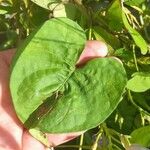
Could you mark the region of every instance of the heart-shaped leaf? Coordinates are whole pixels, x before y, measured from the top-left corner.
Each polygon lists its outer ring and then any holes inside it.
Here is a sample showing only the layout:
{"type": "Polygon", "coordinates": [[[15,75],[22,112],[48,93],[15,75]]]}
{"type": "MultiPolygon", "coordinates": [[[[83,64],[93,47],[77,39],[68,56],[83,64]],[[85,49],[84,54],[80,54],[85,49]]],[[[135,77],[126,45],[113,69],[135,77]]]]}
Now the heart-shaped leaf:
{"type": "Polygon", "coordinates": [[[131,143],[134,143],[132,144],[136,143],[146,147],[150,147],[150,133],[149,135],[150,131],[150,125],[149,125],[147,126],[146,126],[139,128],[135,130],[131,133],[131,143]]]}
{"type": "Polygon", "coordinates": [[[150,73],[148,72],[149,73],[145,72],[136,72],[138,73],[134,73],[132,76],[133,78],[129,80],[127,84],[127,88],[135,92],[144,92],[148,90],[149,88],[150,90],[150,73]]]}
{"type": "Polygon", "coordinates": [[[17,52],[13,65],[10,83],[11,92],[15,109],[19,118],[25,125],[28,129],[37,129],[43,132],[54,133],[71,132],[84,130],[92,128],[96,126],[107,118],[117,106],[120,100],[126,84],[126,74],[122,64],[113,58],[97,58],[90,61],[83,67],[76,67],[76,63],[85,45],[86,39],[84,31],[74,22],[66,18],[58,18],[56,19],[52,19],[44,23],[42,27],[35,33],[29,36],[22,47],[17,52]]]}

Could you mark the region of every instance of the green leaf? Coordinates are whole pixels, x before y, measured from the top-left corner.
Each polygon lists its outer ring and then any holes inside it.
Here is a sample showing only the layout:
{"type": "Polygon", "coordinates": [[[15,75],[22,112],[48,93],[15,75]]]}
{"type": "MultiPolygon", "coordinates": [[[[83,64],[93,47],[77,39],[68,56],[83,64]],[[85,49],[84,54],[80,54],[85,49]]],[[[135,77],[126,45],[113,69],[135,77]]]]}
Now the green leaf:
{"type": "Polygon", "coordinates": [[[132,6],[138,6],[145,2],[145,0],[125,0],[125,4],[132,6]]]}
{"type": "Polygon", "coordinates": [[[149,135],[150,131],[150,125],[148,126],[142,127],[135,130],[131,133],[131,143],[134,143],[139,144],[143,146],[148,147],[150,146],[150,133],[149,135]]]}
{"type": "Polygon", "coordinates": [[[32,4],[30,7],[30,8],[32,11],[32,15],[29,16],[25,13],[20,13],[19,16],[19,21],[26,30],[30,29],[32,31],[43,24],[43,22],[45,22],[47,20],[50,13],[49,10],[44,9],[41,7],[35,4],[32,4]]]}
{"type": "Polygon", "coordinates": [[[116,109],[109,117],[106,121],[109,128],[113,129],[120,133],[125,135],[129,135],[133,130],[135,128],[139,127],[141,125],[140,120],[136,121],[136,120],[138,117],[139,113],[137,109],[133,106],[131,102],[127,100],[127,96],[124,96],[123,100],[121,101],[116,109]],[[123,111],[126,109],[128,111],[123,111]]]}
{"type": "Polygon", "coordinates": [[[96,40],[100,40],[101,38],[101,37],[109,44],[115,49],[120,48],[118,47],[122,47],[121,46],[119,39],[118,39],[112,34],[107,31],[103,28],[99,26],[95,26],[94,28],[93,26],[93,32],[96,38],[96,40]]]}
{"type": "MultiPolygon", "coordinates": [[[[138,63],[141,65],[146,65],[146,67],[147,69],[149,64],[150,66],[150,57],[148,56],[143,56],[145,57],[141,57],[138,59],[138,63]]],[[[142,69],[144,69],[143,67],[142,69]]]]}
{"type": "Polygon", "coordinates": [[[131,91],[138,92],[143,92],[149,89],[150,89],[150,73],[139,72],[132,75],[133,76],[132,79],[129,80],[127,84],[127,88],[131,90],[131,91]]]}
{"type": "Polygon", "coordinates": [[[46,9],[52,9],[56,7],[58,5],[60,4],[58,3],[64,2],[68,2],[68,0],[41,0],[43,1],[39,0],[30,0],[33,2],[42,7],[46,9]]]}
{"type": "Polygon", "coordinates": [[[67,0],[47,0],[43,1],[37,0],[32,0],[33,2],[42,7],[53,11],[52,14],[52,16],[56,18],[57,17],[66,17],[70,19],[75,20],[79,11],[78,7],[72,3],[67,3],[67,0]]]}
{"type": "Polygon", "coordinates": [[[124,25],[122,19],[122,10],[120,0],[114,0],[106,13],[106,18],[108,19],[108,23],[109,27],[113,30],[120,31],[123,29],[124,25]]]}
{"type": "Polygon", "coordinates": [[[54,9],[53,16],[56,17],[66,17],[70,19],[75,20],[78,12],[79,12],[78,6],[77,8],[76,5],[69,3],[67,4],[60,4],[54,9]]]}
{"type": "Polygon", "coordinates": [[[132,96],[134,101],[139,107],[145,111],[150,114],[150,108],[149,95],[149,91],[144,92],[146,93],[141,92],[143,93],[132,93],[132,96]]]}
{"type": "Polygon", "coordinates": [[[0,15],[2,15],[7,14],[10,10],[11,12],[12,8],[8,6],[4,6],[0,5],[0,15]]]}
{"type": "Polygon", "coordinates": [[[142,54],[145,55],[148,51],[148,46],[146,42],[143,38],[136,30],[132,28],[127,19],[125,13],[122,13],[122,16],[124,24],[126,28],[132,37],[135,43],[140,49],[142,54]]]}
{"type": "Polygon", "coordinates": [[[105,120],[113,111],[119,103],[126,84],[126,74],[122,64],[113,58],[106,58],[94,59],[89,62],[83,67],[77,67],[76,63],[85,45],[86,39],[85,34],[81,28],[74,22],[66,18],[61,18],[57,19],[52,19],[44,23],[42,27],[35,33],[28,37],[24,44],[17,52],[13,65],[10,83],[11,92],[16,112],[20,119],[28,129],[33,129],[48,133],[62,133],[86,130],[94,127],[105,120]]]}
{"type": "Polygon", "coordinates": [[[3,15],[7,13],[9,11],[1,9],[0,10],[0,15],[3,15]]]}
{"type": "Polygon", "coordinates": [[[56,4],[62,1],[60,0],[41,0],[43,1],[39,0],[31,0],[31,1],[40,6],[46,9],[50,9],[50,5],[52,4],[56,4]]]}
{"type": "Polygon", "coordinates": [[[121,59],[126,61],[127,62],[131,60],[132,58],[133,60],[133,56],[132,52],[124,48],[119,48],[121,49],[116,49],[114,53],[114,56],[121,58],[121,59]]]}

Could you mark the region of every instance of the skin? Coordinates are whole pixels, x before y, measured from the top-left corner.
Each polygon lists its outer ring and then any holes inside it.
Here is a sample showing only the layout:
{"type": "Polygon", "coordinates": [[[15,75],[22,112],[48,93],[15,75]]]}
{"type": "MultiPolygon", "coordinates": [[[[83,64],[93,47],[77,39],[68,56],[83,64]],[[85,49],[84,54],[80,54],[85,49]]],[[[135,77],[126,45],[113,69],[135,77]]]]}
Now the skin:
{"type": "MultiPolygon", "coordinates": [[[[18,119],[14,110],[10,93],[9,84],[9,80],[10,70],[9,70],[12,59],[15,52],[15,50],[6,50],[8,51],[0,52],[0,150],[46,150],[45,146],[43,145],[29,134],[26,129],[25,130],[21,123],[18,119]]],[[[77,60],[77,65],[82,65],[84,64],[91,59],[97,57],[105,57],[107,54],[107,47],[104,42],[98,41],[87,41],[86,45],[78,61],[77,60]]],[[[84,132],[80,132],[76,133],[58,134],[48,134],[48,138],[50,143],[54,146],[61,144],[70,140],[78,136],[84,132]]]]}
{"type": "Polygon", "coordinates": [[[140,145],[136,144],[134,144],[130,146],[126,149],[129,150],[150,150],[147,148],[145,148],[140,145]]]}

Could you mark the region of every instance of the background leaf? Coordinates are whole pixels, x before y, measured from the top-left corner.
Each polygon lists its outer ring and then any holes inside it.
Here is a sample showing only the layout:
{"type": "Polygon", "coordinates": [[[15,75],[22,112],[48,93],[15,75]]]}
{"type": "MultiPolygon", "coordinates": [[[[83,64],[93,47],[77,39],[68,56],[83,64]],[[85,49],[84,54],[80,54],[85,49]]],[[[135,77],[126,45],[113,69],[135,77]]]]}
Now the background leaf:
{"type": "Polygon", "coordinates": [[[77,16],[79,12],[79,10],[77,6],[73,4],[69,3],[67,4],[60,4],[55,8],[53,12],[53,16],[56,18],[57,17],[66,17],[70,19],[75,20],[77,19],[77,16]]]}
{"type": "Polygon", "coordinates": [[[150,133],[149,135],[150,131],[150,125],[144,127],[142,127],[133,131],[131,134],[131,143],[134,143],[139,144],[143,146],[148,147],[150,146],[150,133]]]}
{"type": "Polygon", "coordinates": [[[124,26],[123,24],[122,17],[122,13],[121,2],[118,0],[114,0],[111,5],[106,14],[108,21],[108,23],[110,28],[117,31],[121,31],[124,26]],[[116,24],[117,21],[117,26],[116,24]]]}
{"type": "Polygon", "coordinates": [[[145,55],[148,51],[148,46],[146,42],[140,34],[133,28],[132,28],[127,19],[125,13],[122,13],[122,16],[124,24],[126,28],[132,37],[135,43],[140,49],[142,54],[145,55]]]}
{"type": "Polygon", "coordinates": [[[127,84],[127,88],[135,92],[143,92],[149,89],[150,89],[150,74],[148,73],[141,72],[133,74],[133,78],[129,80],[127,84]]]}
{"type": "Polygon", "coordinates": [[[115,49],[119,48],[121,46],[119,41],[117,37],[116,37],[112,34],[108,32],[106,32],[108,31],[99,26],[95,26],[97,27],[93,27],[93,33],[95,36],[97,40],[101,40],[102,37],[105,41],[107,43],[113,47],[115,49]]]}
{"type": "Polygon", "coordinates": [[[50,9],[50,5],[53,5],[54,3],[55,6],[59,4],[61,1],[62,0],[41,0],[43,1],[39,0],[30,0],[32,1],[38,5],[46,9],[50,9]]]}
{"type": "Polygon", "coordinates": [[[125,0],[125,4],[133,6],[139,6],[140,5],[144,2],[146,1],[144,0],[125,0]]]}
{"type": "Polygon", "coordinates": [[[150,105],[149,94],[149,90],[147,90],[147,91],[143,93],[143,92],[141,93],[137,93],[133,92],[132,94],[134,101],[139,107],[145,111],[150,114],[150,105]]]}

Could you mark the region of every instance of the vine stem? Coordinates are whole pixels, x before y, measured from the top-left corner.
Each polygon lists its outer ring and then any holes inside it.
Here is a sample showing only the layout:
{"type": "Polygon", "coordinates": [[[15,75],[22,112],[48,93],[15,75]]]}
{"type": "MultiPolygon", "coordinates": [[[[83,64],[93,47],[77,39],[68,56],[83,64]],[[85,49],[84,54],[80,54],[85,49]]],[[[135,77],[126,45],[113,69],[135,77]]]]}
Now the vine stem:
{"type": "Polygon", "coordinates": [[[129,149],[127,148],[131,145],[128,139],[125,135],[122,134],[121,137],[121,142],[124,148],[127,149],[129,149]]]}
{"type": "Polygon", "coordinates": [[[100,131],[97,136],[95,141],[92,147],[92,150],[97,150],[98,144],[99,141],[102,134],[102,132],[100,131]]]}
{"type": "Polygon", "coordinates": [[[135,66],[138,73],[139,71],[139,70],[136,57],[135,50],[135,45],[132,46],[133,51],[133,55],[135,66]]]}
{"type": "Polygon", "coordinates": [[[91,40],[92,40],[92,28],[90,26],[89,31],[89,35],[88,39],[91,40]]]}
{"type": "Polygon", "coordinates": [[[117,146],[118,145],[113,145],[117,150],[121,150],[122,149],[117,146]]]}
{"type": "Polygon", "coordinates": [[[130,101],[140,112],[142,122],[142,126],[144,126],[145,122],[143,118],[142,113],[143,113],[149,116],[149,113],[148,113],[138,106],[134,101],[131,94],[130,90],[128,90],[128,96],[130,101]]]}
{"type": "Polygon", "coordinates": [[[81,133],[80,140],[80,145],[79,150],[82,150],[83,141],[84,137],[84,132],[82,135],[81,133]]]}
{"type": "Polygon", "coordinates": [[[87,150],[91,150],[91,146],[85,146],[81,145],[83,146],[75,145],[59,145],[61,146],[57,146],[57,148],[78,148],[82,147],[82,148],[87,150]]]}
{"type": "Polygon", "coordinates": [[[127,90],[128,94],[128,97],[130,101],[139,111],[144,113],[145,114],[149,116],[149,115],[150,114],[145,111],[135,103],[132,97],[130,90],[127,90]]]}

